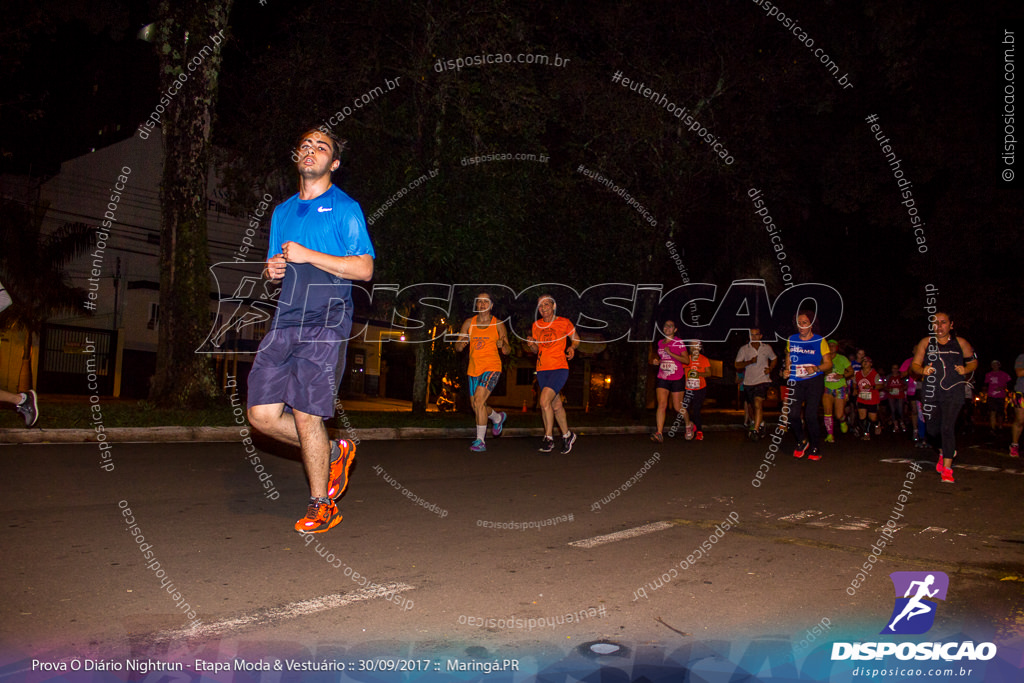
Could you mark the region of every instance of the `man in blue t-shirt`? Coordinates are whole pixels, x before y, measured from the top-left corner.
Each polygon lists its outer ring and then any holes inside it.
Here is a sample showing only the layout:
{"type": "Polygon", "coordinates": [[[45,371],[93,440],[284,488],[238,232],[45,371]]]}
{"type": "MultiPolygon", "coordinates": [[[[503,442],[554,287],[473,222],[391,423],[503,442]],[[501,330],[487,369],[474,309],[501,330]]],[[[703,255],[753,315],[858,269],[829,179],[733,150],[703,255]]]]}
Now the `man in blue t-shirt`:
{"type": "Polygon", "coordinates": [[[355,444],[346,440],[330,441],[323,421],[334,415],[336,394],[344,371],[344,342],[348,339],[352,324],[351,280],[369,280],[373,273],[375,255],[360,206],[331,182],[331,173],[340,166],[340,154],[346,144],[330,132],[312,128],[301,135],[294,156],[299,176],[299,192],[274,209],[265,277],[283,281],[272,328],[261,343],[248,380],[248,417],[254,428],[278,440],[300,448],[311,491],[306,516],[296,522],[295,529],[302,533],[324,532],[342,520],[335,501],[347,487],[348,472],[354,460],[355,444]]]}
{"type": "Polygon", "coordinates": [[[789,420],[796,442],[793,457],[802,458],[806,452],[810,461],[817,461],[822,458],[819,451],[820,429],[818,422],[818,409],[822,403],[825,375],[832,367],[828,344],[822,337],[814,332],[812,326],[814,314],[809,311],[800,311],[796,318],[797,334],[790,336],[787,343],[786,374],[789,391],[783,411],[783,420],[789,420]],[[806,422],[807,438],[804,438],[801,408],[806,422]]]}

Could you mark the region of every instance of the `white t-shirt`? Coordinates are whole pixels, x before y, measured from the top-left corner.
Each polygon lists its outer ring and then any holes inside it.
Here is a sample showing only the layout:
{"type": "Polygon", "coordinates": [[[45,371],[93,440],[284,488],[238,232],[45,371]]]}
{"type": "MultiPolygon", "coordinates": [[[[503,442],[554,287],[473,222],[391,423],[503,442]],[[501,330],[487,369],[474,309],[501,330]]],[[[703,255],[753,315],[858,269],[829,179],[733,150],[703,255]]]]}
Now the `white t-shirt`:
{"type": "Polygon", "coordinates": [[[749,343],[740,348],[736,358],[736,362],[756,361],[752,364],[746,367],[744,371],[744,386],[753,386],[771,381],[767,370],[770,362],[776,358],[776,354],[768,344],[761,342],[757,350],[749,343]]]}

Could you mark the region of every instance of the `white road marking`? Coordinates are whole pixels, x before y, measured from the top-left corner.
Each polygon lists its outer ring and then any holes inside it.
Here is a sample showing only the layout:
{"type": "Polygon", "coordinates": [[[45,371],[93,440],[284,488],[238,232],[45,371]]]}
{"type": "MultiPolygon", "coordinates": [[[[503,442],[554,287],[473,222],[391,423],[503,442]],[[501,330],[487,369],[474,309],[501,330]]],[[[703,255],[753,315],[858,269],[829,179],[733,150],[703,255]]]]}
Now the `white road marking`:
{"type": "Polygon", "coordinates": [[[610,543],[635,537],[674,527],[672,523],[663,521],[649,524],[609,534],[571,542],[567,545],[582,548],[590,548],[604,544],[610,543]]]}
{"type": "Polygon", "coordinates": [[[338,608],[357,602],[384,597],[411,590],[414,586],[403,583],[390,583],[369,588],[362,588],[351,593],[327,595],[274,608],[264,608],[242,616],[210,623],[204,623],[188,628],[171,631],[158,632],[152,636],[151,642],[160,642],[210,637],[242,627],[298,617],[338,608]]]}
{"type": "MultiPolygon", "coordinates": [[[[871,518],[840,514],[828,514],[815,510],[804,510],[799,512],[779,517],[777,521],[782,521],[814,527],[845,531],[867,531],[881,523],[871,518]]],[[[774,516],[770,513],[764,513],[760,516],[770,519],[774,516]]],[[[904,525],[896,525],[896,530],[901,529],[904,525]]]]}
{"type": "Polygon", "coordinates": [[[810,522],[809,526],[817,526],[846,531],[866,531],[871,529],[873,525],[878,524],[877,520],[861,517],[846,515],[841,515],[833,521],[824,521],[828,518],[824,518],[820,521],[810,522]]]}
{"type": "Polygon", "coordinates": [[[805,510],[800,512],[784,516],[779,518],[780,521],[795,522],[801,521],[805,519],[823,514],[821,511],[813,510],[805,510]]]}

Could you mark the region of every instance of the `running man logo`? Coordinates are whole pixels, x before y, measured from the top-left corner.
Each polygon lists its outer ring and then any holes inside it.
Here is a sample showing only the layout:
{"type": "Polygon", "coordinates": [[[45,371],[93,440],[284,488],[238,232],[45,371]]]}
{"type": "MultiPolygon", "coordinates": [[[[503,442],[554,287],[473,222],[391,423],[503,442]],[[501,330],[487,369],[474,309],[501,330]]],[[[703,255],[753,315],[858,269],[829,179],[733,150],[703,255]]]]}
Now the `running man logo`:
{"type": "MultiPolygon", "coordinates": [[[[230,349],[232,339],[243,339],[243,329],[262,324],[265,330],[269,326],[279,301],[281,290],[281,283],[267,280],[260,273],[263,263],[246,264],[255,274],[244,274],[229,297],[219,293],[218,309],[216,315],[211,315],[212,327],[206,339],[196,352],[201,353],[239,353],[238,349],[230,349]]],[[[217,292],[221,292],[222,283],[230,283],[232,277],[237,278],[237,274],[226,272],[235,263],[218,263],[210,269],[217,284],[217,292]]]]}
{"type": "Polygon", "coordinates": [[[894,585],[896,597],[895,605],[888,624],[880,633],[885,634],[924,634],[932,628],[937,610],[937,603],[931,599],[945,600],[949,582],[948,576],[942,572],[894,572],[889,575],[894,585]]]}

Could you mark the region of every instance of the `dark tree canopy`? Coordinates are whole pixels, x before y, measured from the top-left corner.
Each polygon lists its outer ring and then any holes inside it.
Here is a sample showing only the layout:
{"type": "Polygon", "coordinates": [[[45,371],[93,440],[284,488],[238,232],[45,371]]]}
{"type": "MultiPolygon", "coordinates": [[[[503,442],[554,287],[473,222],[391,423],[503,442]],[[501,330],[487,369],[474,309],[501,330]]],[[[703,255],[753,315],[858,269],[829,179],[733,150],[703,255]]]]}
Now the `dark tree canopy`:
{"type": "MultiPolygon", "coordinates": [[[[998,182],[1002,61],[999,28],[1017,9],[1010,1],[966,6],[920,2],[799,3],[787,9],[796,23],[787,26],[750,0],[699,0],[683,3],[517,3],[509,1],[272,2],[208,6],[231,36],[211,96],[191,103],[181,126],[176,149],[213,137],[240,210],[268,191],[279,201],[295,190],[288,150],[299,128],[328,124],[351,144],[335,181],[371,215],[386,206],[369,229],[378,251],[375,282],[499,282],[515,288],[556,281],[581,289],[603,282],[656,283],[670,289],[686,278],[725,286],[739,278],[760,278],[775,295],[792,281],[829,283],[844,295],[844,322],[837,334],[895,357],[926,330],[921,288],[932,282],[942,291],[942,305],[958,313],[958,326],[987,357],[1016,355],[1023,322],[1015,308],[1021,196],[998,182]],[[929,252],[920,255],[900,190],[867,120],[875,114],[913,185],[914,208],[927,224],[929,252]],[[759,189],[779,234],[773,243],[749,197],[759,189]],[[455,60],[507,53],[514,63],[455,64],[455,60]],[[462,163],[473,156],[534,154],[536,159],[462,163]],[[665,97],[649,97],[612,79],[616,73],[665,97]],[[674,109],[683,109],[709,133],[703,140],[674,109]],[[606,179],[634,202],[581,172],[581,167],[606,179]],[[514,62],[519,54],[548,57],[548,64],[514,62]],[[708,139],[728,150],[732,163],[724,163],[708,139]],[[667,244],[672,242],[686,272],[673,259],[667,244]]],[[[42,100],[9,64],[2,76],[16,101],[0,112],[27,122],[42,100]]],[[[171,3],[180,23],[213,21],[204,3],[171,3]]],[[[126,9],[89,25],[124,38],[126,9]]],[[[639,356],[620,344],[609,351],[634,374],[639,356]]],[[[189,50],[162,53],[161,79],[173,77],[173,61],[189,50]]],[[[23,8],[27,32],[41,31],[41,14],[23,8]]],[[[197,215],[166,218],[169,224],[200,226],[197,215]]],[[[167,193],[178,212],[188,199],[167,193]]],[[[15,30],[9,52],[27,35],[15,30]]],[[[700,306],[698,315],[706,319],[714,306],[700,306]]]]}

